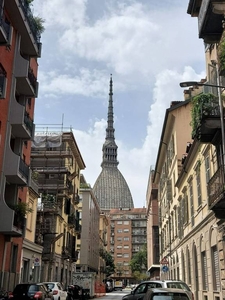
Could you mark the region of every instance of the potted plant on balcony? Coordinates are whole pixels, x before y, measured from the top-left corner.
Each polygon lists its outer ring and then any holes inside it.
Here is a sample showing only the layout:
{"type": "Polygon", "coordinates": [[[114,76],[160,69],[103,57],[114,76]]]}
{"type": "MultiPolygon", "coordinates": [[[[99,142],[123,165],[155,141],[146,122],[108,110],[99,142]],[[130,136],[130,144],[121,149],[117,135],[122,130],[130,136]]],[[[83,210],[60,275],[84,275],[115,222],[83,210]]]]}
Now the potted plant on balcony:
{"type": "Polygon", "coordinates": [[[28,213],[32,213],[33,211],[33,209],[29,207],[29,204],[24,202],[18,202],[18,203],[11,206],[11,207],[19,217],[24,218],[28,213]]]}
{"type": "Polygon", "coordinates": [[[192,132],[192,138],[195,138],[200,139],[201,132],[199,130],[203,118],[207,116],[219,114],[219,106],[217,98],[215,95],[208,93],[209,94],[202,93],[192,98],[191,120],[192,132]]]}
{"type": "Polygon", "coordinates": [[[15,212],[14,221],[14,225],[18,227],[18,228],[22,228],[24,223],[25,223],[25,217],[28,213],[32,213],[33,211],[33,209],[29,207],[29,204],[24,202],[19,202],[16,204],[10,205],[10,208],[14,210],[15,212]]]}
{"type": "Polygon", "coordinates": [[[218,46],[218,60],[219,72],[220,76],[225,76],[225,32],[223,32],[220,42],[218,46]]]}

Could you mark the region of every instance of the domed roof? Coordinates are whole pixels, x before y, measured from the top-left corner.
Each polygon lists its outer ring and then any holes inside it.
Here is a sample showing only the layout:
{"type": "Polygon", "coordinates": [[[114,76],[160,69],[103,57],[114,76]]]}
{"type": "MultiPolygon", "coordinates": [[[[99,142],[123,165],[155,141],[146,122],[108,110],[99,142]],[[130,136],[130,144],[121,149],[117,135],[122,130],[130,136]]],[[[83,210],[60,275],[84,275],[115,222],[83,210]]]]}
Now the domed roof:
{"type": "Polygon", "coordinates": [[[134,207],[131,193],[127,183],[120,171],[116,168],[104,167],[101,172],[97,179],[93,188],[93,192],[96,197],[98,202],[101,209],[126,208],[132,208],[134,207]]]}
{"type": "Polygon", "coordinates": [[[93,192],[102,210],[108,210],[116,208],[133,208],[134,206],[132,196],[130,190],[126,181],[121,173],[117,167],[119,163],[117,160],[117,146],[115,142],[113,122],[113,118],[112,81],[112,76],[110,80],[109,106],[108,107],[108,125],[106,129],[106,138],[102,148],[103,156],[102,165],[101,163],[102,170],[95,183],[93,188],[93,192]]]}

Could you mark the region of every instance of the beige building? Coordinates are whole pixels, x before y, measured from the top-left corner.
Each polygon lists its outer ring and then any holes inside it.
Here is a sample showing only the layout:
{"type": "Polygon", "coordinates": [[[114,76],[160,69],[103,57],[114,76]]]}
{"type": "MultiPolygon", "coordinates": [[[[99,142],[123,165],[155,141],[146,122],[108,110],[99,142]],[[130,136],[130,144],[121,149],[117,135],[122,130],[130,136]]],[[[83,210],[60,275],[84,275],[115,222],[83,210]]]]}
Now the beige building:
{"type": "Polygon", "coordinates": [[[39,192],[41,196],[38,206],[37,222],[36,229],[36,243],[43,246],[41,265],[41,281],[58,281],[63,282],[65,286],[71,282],[72,273],[75,268],[75,264],[78,258],[78,252],[76,248],[76,239],[81,233],[80,217],[78,207],[80,200],[79,196],[80,182],[80,170],[84,169],[85,165],[72,131],[64,132],[49,129],[43,132],[36,131],[35,138],[32,146],[31,159],[31,166],[38,184],[39,192]]]}
{"type": "Polygon", "coordinates": [[[27,213],[26,226],[25,231],[25,235],[23,240],[22,251],[21,275],[20,282],[39,282],[41,274],[41,262],[42,258],[43,246],[39,244],[35,243],[36,228],[38,200],[39,195],[38,190],[38,186],[34,179],[30,178],[30,186],[28,190],[27,196],[27,200],[28,206],[32,213],[27,213]]]}
{"type": "Polygon", "coordinates": [[[101,255],[100,256],[101,251],[106,251],[107,241],[107,236],[108,220],[106,216],[101,211],[94,195],[91,187],[86,181],[83,175],[81,175],[80,190],[80,196],[81,200],[78,206],[80,212],[82,228],[81,234],[79,239],[77,239],[77,249],[80,249],[80,254],[76,266],[76,272],[94,272],[96,275],[96,281],[102,282],[105,277],[105,261],[101,255]]]}
{"type": "MultiPolygon", "coordinates": [[[[111,209],[109,213],[110,227],[110,231],[108,231],[108,249],[111,253],[114,259],[115,269],[116,272],[111,276],[113,280],[114,279],[123,280],[124,284],[128,285],[135,281],[134,280],[129,264],[131,259],[134,254],[140,251],[143,246],[147,243],[147,236],[146,229],[147,223],[146,208],[138,208],[124,209],[111,209]]],[[[145,273],[147,269],[143,269],[143,273],[145,273]]]]}
{"type": "MultiPolygon", "coordinates": [[[[202,88],[197,86],[184,92],[185,101],[172,103],[166,111],[156,163],[153,183],[158,185],[159,224],[160,232],[160,262],[165,258],[165,262],[161,264],[161,279],[181,279],[189,285],[194,293],[195,299],[223,299],[224,273],[224,234],[222,217],[223,213],[221,186],[224,181],[224,175],[221,171],[221,123],[219,109],[219,100],[218,89],[206,86],[202,88]],[[211,98],[208,93],[212,93],[216,96],[211,98]]],[[[211,61],[215,53],[212,46],[206,50],[207,73],[207,83],[216,84],[216,66],[212,65],[211,61]]]]}

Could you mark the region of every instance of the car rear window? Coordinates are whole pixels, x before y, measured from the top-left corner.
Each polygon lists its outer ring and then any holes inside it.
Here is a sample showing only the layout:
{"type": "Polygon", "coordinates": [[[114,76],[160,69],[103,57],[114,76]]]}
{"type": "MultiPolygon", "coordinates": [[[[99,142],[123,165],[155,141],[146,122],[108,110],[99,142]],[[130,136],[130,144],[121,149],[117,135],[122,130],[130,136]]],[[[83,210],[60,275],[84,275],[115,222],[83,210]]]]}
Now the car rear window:
{"type": "Polygon", "coordinates": [[[17,285],[15,288],[13,293],[20,294],[26,293],[28,291],[29,285],[17,285]]]}
{"type": "Polygon", "coordinates": [[[52,290],[54,288],[55,284],[53,283],[48,283],[46,284],[47,288],[52,290]]]}
{"type": "Polygon", "coordinates": [[[39,287],[36,285],[30,285],[29,290],[27,291],[32,292],[34,292],[39,291],[39,287]]]}
{"type": "Polygon", "coordinates": [[[182,289],[186,291],[190,291],[190,289],[185,283],[179,282],[168,282],[167,284],[167,288],[173,288],[182,289]]]}

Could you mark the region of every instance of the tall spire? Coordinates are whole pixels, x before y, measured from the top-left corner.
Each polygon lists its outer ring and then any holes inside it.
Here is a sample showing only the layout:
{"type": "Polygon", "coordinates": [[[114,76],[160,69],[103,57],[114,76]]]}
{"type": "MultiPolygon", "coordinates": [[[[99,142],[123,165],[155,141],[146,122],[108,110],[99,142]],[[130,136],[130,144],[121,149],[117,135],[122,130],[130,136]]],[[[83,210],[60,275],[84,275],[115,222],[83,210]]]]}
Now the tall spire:
{"type": "Polygon", "coordinates": [[[117,156],[117,148],[118,148],[115,142],[115,139],[114,134],[115,130],[113,126],[114,122],[113,107],[113,86],[112,73],[110,76],[109,94],[108,115],[107,122],[106,135],[105,142],[102,149],[103,153],[103,160],[101,166],[104,167],[108,166],[112,166],[116,167],[118,165],[117,156]]]}

